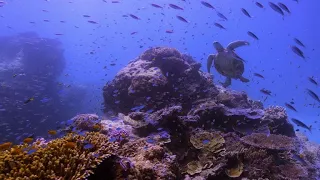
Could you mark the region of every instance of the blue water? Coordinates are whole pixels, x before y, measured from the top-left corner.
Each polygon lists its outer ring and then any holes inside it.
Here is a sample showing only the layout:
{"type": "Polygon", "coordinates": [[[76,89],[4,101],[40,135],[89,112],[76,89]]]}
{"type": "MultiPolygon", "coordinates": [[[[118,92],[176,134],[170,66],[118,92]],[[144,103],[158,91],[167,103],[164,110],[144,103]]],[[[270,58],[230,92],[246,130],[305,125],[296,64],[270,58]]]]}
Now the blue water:
{"type": "MultiPolygon", "coordinates": [[[[18,0],[5,0],[5,4],[0,9],[0,36],[6,36],[28,31],[33,31],[45,38],[57,38],[62,42],[66,61],[66,67],[59,80],[68,85],[83,87],[86,91],[86,95],[71,102],[78,106],[78,113],[96,113],[101,114],[101,104],[103,100],[101,90],[107,81],[111,80],[121,68],[148,48],[155,46],[167,46],[177,48],[180,52],[189,54],[202,63],[205,72],[206,57],[211,53],[216,52],[212,45],[212,41],[218,41],[224,46],[235,40],[246,40],[250,42],[250,46],[237,49],[238,54],[246,60],[244,76],[250,78],[250,83],[245,84],[234,80],[229,88],[249,93],[249,97],[256,100],[264,100],[265,96],[259,90],[265,88],[272,91],[273,96],[266,99],[265,106],[274,105],[282,105],[286,102],[294,101],[298,112],[288,111],[290,118],[294,117],[313,127],[312,133],[305,132],[311,140],[320,143],[319,134],[319,103],[312,99],[306,92],[307,87],[320,95],[320,89],[309,82],[307,77],[312,76],[320,83],[319,66],[320,21],[316,20],[320,4],[317,0],[302,0],[298,2],[291,0],[281,1],[288,6],[291,11],[290,15],[286,14],[283,18],[268,6],[268,1],[264,0],[258,1],[266,7],[261,9],[256,6],[253,1],[243,1],[232,0],[216,1],[208,0],[216,9],[227,17],[229,21],[223,21],[217,16],[215,11],[202,5],[199,0],[163,0],[159,1],[151,0],[129,0],[113,3],[109,0],[104,1],[100,0],[32,0],[28,1],[18,0]],[[306,46],[303,50],[307,59],[303,60],[291,51],[290,46],[295,44],[293,40],[295,37],[301,40],[306,46]],[[169,2],[181,6],[185,10],[176,10],[168,7],[169,2]],[[247,35],[247,31],[252,31],[259,37],[259,41],[255,40],[247,35]],[[241,12],[240,8],[245,8],[253,18],[248,18],[241,12]],[[221,24],[227,29],[222,30],[214,26],[215,21],[221,24]],[[262,74],[265,80],[252,76],[254,72],[262,74]],[[133,14],[140,18],[140,21],[123,15],[133,14]],[[176,15],[184,17],[189,23],[177,20],[176,15]],[[165,8],[158,9],[150,5],[152,2],[165,8]],[[96,21],[97,24],[88,23],[87,20],[96,21]],[[171,34],[165,32],[172,29],[171,34]],[[57,32],[64,35],[57,36],[57,32]],[[87,14],[91,17],[82,17],[87,14]],[[110,63],[116,63],[112,67],[110,63]]],[[[214,69],[215,82],[225,80],[214,69]]]]}

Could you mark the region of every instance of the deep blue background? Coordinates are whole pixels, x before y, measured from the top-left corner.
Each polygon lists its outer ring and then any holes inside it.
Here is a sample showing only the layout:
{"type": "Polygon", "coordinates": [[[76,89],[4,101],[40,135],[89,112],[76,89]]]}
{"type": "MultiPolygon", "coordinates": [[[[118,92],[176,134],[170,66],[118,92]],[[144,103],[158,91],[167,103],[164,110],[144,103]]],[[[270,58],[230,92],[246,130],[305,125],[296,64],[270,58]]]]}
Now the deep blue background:
{"type": "MultiPolygon", "coordinates": [[[[149,47],[154,46],[168,46],[176,48],[182,52],[189,54],[202,63],[204,71],[207,55],[215,52],[212,41],[218,41],[225,46],[230,42],[236,40],[248,40],[252,45],[237,49],[238,54],[247,61],[245,65],[246,69],[244,76],[252,80],[247,85],[235,80],[230,88],[247,92],[252,99],[259,100],[264,100],[265,96],[258,91],[262,88],[270,89],[274,95],[266,100],[265,105],[282,105],[293,100],[299,113],[288,110],[289,116],[299,119],[309,125],[313,126],[312,134],[306,132],[311,140],[320,142],[318,121],[320,112],[319,103],[309,97],[304,89],[309,88],[320,95],[320,89],[308,81],[308,76],[313,76],[320,82],[319,64],[320,22],[317,17],[320,5],[320,1],[312,0],[299,0],[299,4],[292,0],[281,1],[288,6],[292,13],[283,18],[269,7],[266,0],[258,1],[266,7],[260,10],[252,0],[228,0],[218,1],[208,0],[217,10],[225,15],[229,20],[224,22],[217,16],[215,11],[202,5],[199,0],[152,0],[124,0],[119,3],[104,2],[100,0],[27,0],[7,0],[5,5],[0,9],[0,35],[13,35],[20,32],[35,31],[42,37],[59,38],[63,43],[67,64],[67,68],[61,77],[61,81],[71,84],[86,86],[90,92],[88,97],[78,98],[86,102],[87,108],[80,113],[99,113],[102,100],[102,87],[107,81],[112,79],[119,70],[149,47]],[[307,58],[304,60],[293,53],[289,47],[294,44],[293,37],[300,39],[307,46],[303,50],[307,58]],[[257,41],[247,35],[247,31],[253,31],[261,40],[257,41]],[[168,3],[172,3],[183,7],[183,11],[169,8],[168,3]],[[221,30],[214,26],[214,22],[221,23],[228,30],[221,30]],[[265,76],[265,81],[253,76],[254,71],[265,76]],[[176,19],[177,14],[187,19],[190,23],[185,23],[176,19]],[[139,21],[122,15],[133,14],[140,17],[139,21]],[[241,11],[243,7],[254,17],[248,18],[241,11]],[[155,3],[164,7],[162,10],[152,7],[149,3],[155,3]],[[89,24],[88,20],[95,20],[99,24],[89,24]],[[165,30],[173,30],[173,34],[167,34],[165,30]],[[82,15],[91,15],[88,19],[82,15]],[[61,32],[62,36],[54,35],[61,32]],[[45,18],[51,22],[44,22],[45,18]],[[114,62],[116,66],[109,66],[114,62]],[[31,21],[35,22],[35,24],[28,23],[31,21]],[[137,34],[131,35],[132,31],[137,34]]],[[[225,79],[213,71],[216,81],[225,79]]]]}

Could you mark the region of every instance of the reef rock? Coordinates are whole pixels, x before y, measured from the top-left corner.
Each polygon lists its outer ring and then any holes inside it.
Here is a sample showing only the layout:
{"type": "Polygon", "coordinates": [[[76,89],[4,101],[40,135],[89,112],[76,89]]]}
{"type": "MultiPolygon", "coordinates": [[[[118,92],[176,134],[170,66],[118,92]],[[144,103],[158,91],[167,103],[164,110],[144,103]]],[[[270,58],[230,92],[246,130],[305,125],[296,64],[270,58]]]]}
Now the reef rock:
{"type": "MultiPolygon", "coordinates": [[[[164,176],[153,171],[149,177],[156,179],[166,178],[187,179],[272,179],[276,180],[289,179],[314,179],[319,178],[319,172],[312,163],[318,162],[315,150],[306,149],[307,144],[297,140],[293,127],[290,123],[284,108],[276,106],[265,108],[261,102],[250,99],[245,92],[237,92],[214,84],[211,76],[207,73],[201,71],[198,63],[189,56],[181,54],[176,49],[161,47],[149,49],[136,59],[132,61],[118,73],[114,79],[106,84],[103,91],[105,111],[119,113],[119,120],[132,128],[128,136],[136,138],[136,142],[145,142],[156,145],[155,149],[160,150],[176,158],[169,160],[164,168],[170,173],[164,176]],[[300,149],[304,149],[305,157],[300,156],[300,149]]],[[[146,154],[149,150],[138,149],[132,148],[125,157],[135,157],[134,153],[141,151],[142,159],[148,163],[152,163],[146,154]]],[[[141,143],[141,147],[146,145],[141,143]]]]}
{"type": "Polygon", "coordinates": [[[135,110],[150,111],[155,111],[171,105],[180,105],[189,109],[193,101],[197,99],[211,97],[215,96],[218,92],[214,85],[210,75],[199,70],[201,65],[190,57],[186,55],[181,54],[176,50],[172,48],[159,47],[157,48],[153,48],[148,50],[121,70],[112,81],[107,83],[103,90],[103,95],[105,102],[105,109],[106,111],[110,109],[117,113],[120,112],[125,114],[135,110]]]}

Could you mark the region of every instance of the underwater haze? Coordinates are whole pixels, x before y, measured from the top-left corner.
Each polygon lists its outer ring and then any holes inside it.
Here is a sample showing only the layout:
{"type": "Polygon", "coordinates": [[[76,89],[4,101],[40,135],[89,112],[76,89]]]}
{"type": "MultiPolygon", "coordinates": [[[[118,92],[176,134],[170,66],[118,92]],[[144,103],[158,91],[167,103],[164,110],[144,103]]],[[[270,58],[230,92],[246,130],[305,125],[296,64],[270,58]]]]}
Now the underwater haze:
{"type": "MultiPolygon", "coordinates": [[[[272,1],[277,7],[272,6],[267,0],[227,0],[219,1],[209,0],[205,1],[195,0],[70,0],[0,0],[0,7],[0,48],[0,81],[1,85],[0,96],[0,142],[12,141],[17,142],[29,136],[45,136],[48,130],[59,128],[60,122],[67,120],[78,114],[89,113],[103,115],[103,86],[132,60],[148,49],[155,46],[171,47],[191,56],[202,65],[201,70],[207,73],[207,59],[210,54],[217,54],[217,50],[212,42],[218,41],[225,49],[229,43],[239,40],[250,43],[235,50],[244,62],[244,76],[250,82],[244,82],[234,79],[228,89],[246,92],[251,99],[263,102],[264,107],[273,106],[285,106],[289,121],[294,125],[294,130],[302,132],[312,141],[320,144],[320,60],[320,21],[317,20],[320,2],[315,0],[290,0],[272,1]],[[4,58],[11,56],[19,59],[18,52],[22,52],[26,55],[26,49],[33,54],[25,69],[6,65],[4,58]],[[27,86],[33,81],[42,82],[39,86],[27,86]],[[42,62],[44,56],[52,57],[52,61],[42,62]],[[38,45],[33,51],[25,43],[38,45]],[[38,75],[33,78],[27,78],[31,71],[38,75]],[[37,43],[46,38],[45,44],[37,43]],[[40,48],[43,53],[36,55],[40,48]],[[21,86],[17,91],[15,86],[21,86]]],[[[224,82],[226,77],[220,74],[215,68],[210,68],[215,83],[224,82]]]]}

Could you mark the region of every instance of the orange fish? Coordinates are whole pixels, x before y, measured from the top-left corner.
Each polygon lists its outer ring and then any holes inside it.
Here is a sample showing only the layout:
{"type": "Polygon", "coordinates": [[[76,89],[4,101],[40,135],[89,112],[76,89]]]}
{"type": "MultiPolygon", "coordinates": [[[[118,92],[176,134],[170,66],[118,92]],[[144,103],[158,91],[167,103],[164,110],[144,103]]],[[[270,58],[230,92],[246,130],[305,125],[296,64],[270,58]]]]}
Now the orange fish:
{"type": "Polygon", "coordinates": [[[76,147],[76,143],[72,142],[66,142],[64,146],[66,148],[75,148],[76,147]]]}
{"type": "Polygon", "coordinates": [[[23,141],[24,143],[29,144],[33,141],[33,138],[31,137],[27,137],[29,138],[25,138],[23,141]]]}
{"type": "Polygon", "coordinates": [[[57,133],[57,131],[55,130],[50,130],[49,129],[48,134],[52,135],[56,135],[57,133]]]}
{"type": "Polygon", "coordinates": [[[12,145],[12,143],[10,142],[6,142],[2,144],[0,144],[0,149],[1,151],[8,150],[12,145]]]}
{"type": "Polygon", "coordinates": [[[101,124],[95,124],[93,127],[94,130],[96,131],[100,131],[102,127],[101,128],[101,124]]]}

